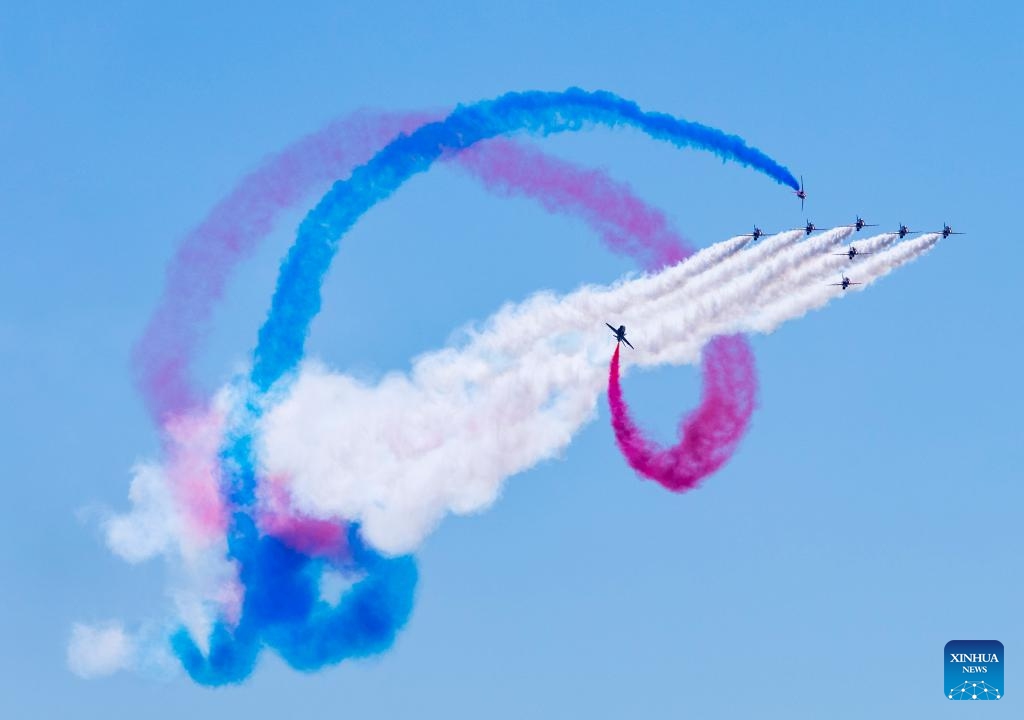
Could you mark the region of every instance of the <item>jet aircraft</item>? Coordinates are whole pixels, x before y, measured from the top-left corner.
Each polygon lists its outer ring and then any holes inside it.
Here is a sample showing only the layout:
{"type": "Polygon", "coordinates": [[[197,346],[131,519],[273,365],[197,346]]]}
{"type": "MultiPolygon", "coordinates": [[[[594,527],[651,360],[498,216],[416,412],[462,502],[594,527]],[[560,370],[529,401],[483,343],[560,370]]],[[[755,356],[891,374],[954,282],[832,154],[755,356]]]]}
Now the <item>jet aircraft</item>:
{"type": "Polygon", "coordinates": [[[877,227],[877,224],[867,224],[858,214],[855,224],[847,227],[853,227],[858,232],[862,229],[866,227],[877,227]]]}
{"type": "Polygon", "coordinates": [[[831,283],[831,285],[836,286],[841,286],[842,290],[846,290],[849,286],[854,285],[859,285],[863,283],[857,282],[852,282],[849,278],[842,274],[842,281],[838,283],[831,283]]]}
{"type": "Polygon", "coordinates": [[[828,230],[830,228],[818,228],[815,224],[808,220],[807,223],[803,229],[806,235],[808,236],[816,231],[828,230]]]}
{"type": "Polygon", "coordinates": [[[606,322],[606,326],[615,334],[618,343],[624,342],[632,349],[636,350],[625,337],[626,329],[624,325],[620,325],[617,329],[606,322]]]}
{"type": "Polygon", "coordinates": [[[765,234],[760,228],[755,225],[752,233],[745,234],[743,236],[752,238],[752,242],[755,242],[761,237],[765,234]]]}
{"type": "Polygon", "coordinates": [[[806,192],[804,186],[803,176],[801,176],[800,186],[798,190],[792,192],[801,200],[801,212],[804,208],[804,204],[806,197],[806,192]]]}
{"type": "Polygon", "coordinates": [[[942,236],[944,239],[949,237],[950,235],[957,234],[967,234],[962,232],[954,232],[949,224],[944,223],[943,225],[942,236]]]}
{"type": "Polygon", "coordinates": [[[900,239],[904,238],[909,234],[916,234],[922,231],[912,231],[908,229],[906,225],[900,223],[897,233],[900,239]]]}
{"type": "Polygon", "coordinates": [[[850,246],[847,252],[841,253],[833,253],[833,255],[841,256],[843,255],[847,256],[851,260],[852,260],[859,255],[869,255],[874,253],[858,251],[855,246],[850,246]]]}

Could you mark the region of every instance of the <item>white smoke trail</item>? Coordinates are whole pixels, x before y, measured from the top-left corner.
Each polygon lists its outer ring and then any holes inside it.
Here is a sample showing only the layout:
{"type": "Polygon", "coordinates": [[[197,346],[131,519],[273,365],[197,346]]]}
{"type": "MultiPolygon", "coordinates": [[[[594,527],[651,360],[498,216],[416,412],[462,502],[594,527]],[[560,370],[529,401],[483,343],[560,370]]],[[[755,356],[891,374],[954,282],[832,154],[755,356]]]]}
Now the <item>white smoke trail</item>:
{"type": "MultiPolygon", "coordinates": [[[[827,284],[837,257],[828,255],[851,231],[839,228],[798,243],[800,231],[775,236],[743,252],[744,238],[729,239],[662,273],[629,280],[607,288],[586,287],[562,297],[541,293],[518,305],[505,306],[480,329],[469,333],[465,346],[440,350],[417,358],[409,374],[391,374],[374,385],[331,372],[317,362],[306,362],[296,379],[272,396],[257,432],[257,456],[264,474],[288,477],[295,508],[313,516],[360,521],[365,538],[383,552],[398,553],[414,549],[446,512],[465,513],[481,510],[495,500],[504,479],[562,451],[582,424],[592,417],[605,384],[612,341],[603,323],[607,320],[643,328],[629,335],[638,349],[628,357],[636,365],[695,362],[704,344],[714,336],[753,329],[766,332],[843,294],[827,284]]],[[[857,264],[858,290],[931,248],[937,236],[927,236],[892,247],[857,264]]],[[[860,244],[881,249],[889,240],[882,235],[860,244]]]]}
{"type": "Polygon", "coordinates": [[[760,305],[777,298],[779,294],[787,292],[787,287],[802,285],[812,279],[819,278],[828,273],[835,273],[847,268],[857,268],[868,256],[892,245],[898,237],[896,233],[884,233],[854,242],[847,246],[833,249],[828,253],[819,254],[807,257],[793,268],[787,279],[787,284],[778,289],[766,289],[758,299],[760,305]],[[855,247],[859,253],[852,262],[846,253],[850,246],[855,247]]]}
{"type": "MultiPolygon", "coordinates": [[[[801,317],[807,313],[824,305],[836,296],[837,288],[827,283],[839,281],[833,269],[823,262],[816,283],[811,282],[797,292],[762,307],[748,319],[748,323],[744,329],[755,332],[770,333],[785,321],[801,317]]],[[[941,238],[941,234],[933,233],[899,243],[884,251],[866,258],[857,267],[857,271],[850,270],[851,280],[863,284],[850,286],[846,292],[860,291],[902,265],[919,257],[932,248],[941,238]]]]}

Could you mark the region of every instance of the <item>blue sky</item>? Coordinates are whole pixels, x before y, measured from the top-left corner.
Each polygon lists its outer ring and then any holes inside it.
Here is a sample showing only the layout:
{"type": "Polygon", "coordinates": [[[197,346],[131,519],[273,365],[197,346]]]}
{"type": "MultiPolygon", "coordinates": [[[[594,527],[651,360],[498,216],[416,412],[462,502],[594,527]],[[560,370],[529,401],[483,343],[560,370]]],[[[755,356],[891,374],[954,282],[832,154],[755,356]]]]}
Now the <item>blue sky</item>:
{"type": "MultiPolygon", "coordinates": [[[[17,717],[198,717],[316,713],[466,717],[943,717],[959,711],[941,696],[941,649],[951,639],[998,639],[1010,655],[1000,716],[1018,714],[1021,582],[1014,572],[1024,545],[1020,524],[1022,455],[1018,246],[1022,53],[1019,6],[847,4],[519,3],[370,4],[306,3],[298,11],[273,3],[141,5],[111,2],[90,10],[68,2],[0,9],[0,239],[0,344],[7,501],[1,506],[3,594],[0,710],[17,717]],[[748,228],[851,222],[856,213],[886,226],[939,227],[943,219],[967,231],[876,286],[755,340],[762,404],[736,458],[695,493],[677,497],[635,477],[615,449],[605,406],[561,458],[511,480],[497,505],[483,515],[446,521],[420,552],[421,583],[413,619],[390,654],[307,676],[268,656],[243,687],[211,692],[188,682],[127,674],[86,682],[70,674],[63,659],[71,622],[120,617],[133,622],[158,618],[168,605],[160,564],[129,566],[105,550],[94,507],[125,508],[130,465],[157,452],[157,440],[129,375],[129,353],[153,307],[175,243],[239,177],[271,151],[355,108],[438,109],[514,89],[561,89],[571,85],[612,90],[641,104],[736,132],[807,178],[810,201],[803,216],[791,194],[755,173],[619,131],[546,140],[546,150],[607,169],[666,212],[700,246],[748,228]]],[[[441,345],[453,330],[535,290],[612,280],[633,267],[604,251],[580,223],[549,216],[528,202],[493,199],[460,174],[441,169],[416,179],[359,224],[333,266],[309,349],[338,367],[372,374],[406,366],[414,354],[441,345]]],[[[218,315],[202,363],[204,381],[213,388],[248,356],[300,209],[238,274],[218,315]]],[[[641,420],[665,439],[700,392],[693,368],[630,374],[625,389],[641,420]]]]}

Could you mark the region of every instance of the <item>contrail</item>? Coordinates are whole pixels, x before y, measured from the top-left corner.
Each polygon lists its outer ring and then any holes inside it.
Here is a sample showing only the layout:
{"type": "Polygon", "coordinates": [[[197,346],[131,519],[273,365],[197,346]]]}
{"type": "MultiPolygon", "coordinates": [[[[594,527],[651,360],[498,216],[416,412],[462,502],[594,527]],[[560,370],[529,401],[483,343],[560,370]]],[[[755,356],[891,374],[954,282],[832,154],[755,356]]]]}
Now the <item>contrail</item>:
{"type": "MultiPolygon", "coordinates": [[[[867,255],[860,255],[852,262],[844,253],[849,247],[845,246],[826,253],[814,254],[805,258],[793,267],[786,280],[792,285],[802,285],[809,279],[846,269],[855,274],[866,259],[867,255]]],[[[851,243],[860,253],[876,253],[892,245],[897,239],[897,233],[884,233],[851,243]]],[[[787,292],[785,285],[772,290],[766,289],[761,295],[766,296],[774,292],[773,298],[787,292]]]]}
{"type": "Polygon", "coordinates": [[[636,104],[604,91],[590,92],[572,88],[564,92],[517,92],[458,108],[442,121],[427,124],[392,141],[367,163],[354,169],[348,180],[337,182],[302,222],[295,242],[282,266],[268,317],[260,330],[250,378],[256,391],[264,392],[301,360],[310,322],[320,310],[320,285],[342,237],[371,206],[385,199],[413,175],[423,172],[444,155],[457,153],[487,139],[524,131],[537,135],[576,131],[595,124],[630,127],[677,146],[703,150],[758,170],[779,183],[795,188],[800,186],[788,170],[740,138],[709,127],[663,114],[642,111],[636,104]]]}
{"type": "MultiPolygon", "coordinates": [[[[280,398],[268,402],[256,433],[256,455],[265,472],[290,478],[293,503],[310,515],[356,521],[369,544],[390,554],[411,551],[447,512],[464,513],[480,510],[495,500],[504,479],[562,451],[582,425],[592,418],[607,378],[605,366],[610,338],[600,319],[609,307],[629,306],[643,332],[631,364],[647,366],[695,362],[711,338],[757,329],[765,332],[842,294],[818,276],[799,287],[789,283],[790,263],[775,261],[798,247],[819,248],[834,245],[844,233],[835,231],[794,246],[778,243],[776,255],[753,259],[753,252],[727,256],[723,262],[750,255],[747,268],[728,283],[693,297],[684,286],[667,285],[663,296],[650,297],[648,288],[659,285],[657,276],[643,277],[608,287],[586,287],[563,297],[545,293],[500,310],[461,347],[450,347],[417,358],[408,374],[394,373],[371,385],[308,361],[280,398]],[[771,288],[763,306],[756,304],[764,288],[771,288]],[[774,300],[777,286],[789,294],[774,300]]],[[[686,489],[704,469],[696,465],[665,470],[670,463],[623,424],[615,430],[628,455],[638,449],[651,457],[645,473],[675,489],[686,489]]],[[[929,249],[935,237],[904,242],[864,263],[859,277],[866,285],[929,249]]],[[[712,394],[745,379],[723,372],[713,375],[712,394]]],[[[706,462],[713,464],[720,455],[706,453],[706,462]]],[[[712,437],[726,447],[731,437],[712,437]]],[[[754,399],[740,392],[743,403],[754,399]]]]}
{"type": "MultiPolygon", "coordinates": [[[[200,563],[202,574],[216,578],[227,625],[216,624],[206,633],[198,622],[198,648],[184,631],[176,636],[174,646],[195,678],[212,684],[239,679],[248,673],[261,643],[273,644],[292,664],[303,665],[301,642],[283,650],[273,639],[272,626],[282,621],[258,609],[274,593],[294,604],[295,618],[305,618],[307,643],[316,644],[321,627],[309,616],[318,606],[300,598],[309,591],[288,585],[302,574],[309,558],[334,556],[341,547],[355,554],[360,547],[358,538],[346,538],[343,526],[301,517],[272,491],[274,478],[264,480],[260,526],[287,549],[309,557],[280,562],[277,587],[265,586],[258,571],[273,557],[283,558],[265,538],[254,545],[246,540],[257,526],[235,512],[229,555],[249,554],[236,583],[222,578],[232,565],[198,560],[197,551],[221,548],[216,531],[233,512],[218,492],[222,473],[210,463],[209,443],[228,431],[238,439],[224,451],[224,458],[243,491],[254,486],[245,431],[225,424],[241,400],[228,391],[220,409],[202,413],[202,394],[191,385],[190,367],[214,306],[234,266],[269,232],[277,215],[308,192],[366,156],[394,127],[424,122],[427,114],[387,116],[383,131],[369,115],[340,122],[329,131],[315,134],[270,160],[249,177],[188,237],[169,269],[164,298],[135,353],[139,379],[153,416],[165,425],[166,472],[178,478],[176,500],[184,514],[165,512],[160,468],[141,466],[133,487],[133,500],[142,502],[161,527],[154,541],[141,542],[140,526],[129,518],[115,518],[110,525],[111,542],[129,557],[141,558],[162,550],[166,541],[178,542],[180,554],[200,563]]],[[[789,172],[737,138],[706,127],[653,113],[643,113],[633,104],[610,95],[572,90],[566,93],[522,93],[501,97],[488,112],[519,114],[529,131],[545,133],[579,129],[580,123],[630,124],[677,145],[703,147],[727,159],[750,165],[789,185],[789,172]],[[566,107],[578,117],[567,119],[566,107]],[[547,112],[549,118],[530,125],[547,112]]],[[[543,185],[544,172],[528,176],[534,184],[516,192],[547,200],[547,209],[582,215],[613,248],[641,258],[647,268],[674,261],[688,252],[674,243],[662,216],[592,171],[586,178],[588,189],[556,207],[551,198],[574,195],[553,179],[543,185]]],[[[410,588],[416,571],[407,564],[373,560],[369,550],[362,553],[368,566],[395,579],[383,596],[410,588]]],[[[385,629],[354,644],[324,648],[323,662],[329,662],[390,643],[393,632],[385,629]]],[[[466,135],[456,127],[459,143],[443,148],[443,159],[460,159],[466,135]]],[[[516,167],[515,149],[500,146],[500,163],[516,167]]],[[[404,602],[392,603],[392,630],[401,624],[404,602]]],[[[370,579],[350,594],[357,599],[381,584],[370,579]]],[[[331,622],[358,622],[358,617],[336,608],[331,622]]],[[[489,104],[457,110],[449,120],[463,112],[462,122],[489,104]]],[[[507,189],[526,184],[527,175],[503,180],[507,189]]],[[[488,158],[487,150],[478,145],[471,150],[477,160],[488,158]]],[[[739,249],[720,248],[723,255],[739,249]]]]}
{"type": "MultiPolygon", "coordinates": [[[[584,218],[612,249],[636,258],[651,272],[679,262],[691,252],[675,238],[661,213],[651,209],[597,171],[584,171],[560,160],[500,139],[481,145],[459,154],[460,167],[469,170],[490,190],[511,196],[522,195],[537,197],[550,212],[572,212],[584,218]]],[[[677,445],[663,451],[664,457],[672,457],[675,466],[688,468],[688,482],[692,485],[718,469],[731,456],[747,428],[756,403],[757,381],[753,354],[745,338],[734,336],[714,339],[704,351],[701,362],[703,392],[699,406],[681,420],[681,426],[687,429],[677,445]]],[[[680,265],[675,273],[662,273],[662,282],[654,292],[664,293],[672,283],[679,284],[702,272],[710,264],[719,264],[717,275],[710,278],[711,282],[727,279],[731,264],[721,262],[747,244],[747,237],[717,244],[698,261],[680,265]]],[[[797,239],[798,232],[770,239],[750,252],[753,260],[797,239]]],[[[620,446],[632,466],[637,468],[638,452],[629,453],[620,441],[620,446]]],[[[678,489],[672,480],[661,483],[670,489],[678,489]]],[[[619,417],[613,412],[613,426],[619,417]]]]}
{"type": "MultiPolygon", "coordinates": [[[[719,468],[738,441],[734,419],[754,403],[755,397],[750,378],[730,370],[741,365],[719,367],[717,372],[706,372],[701,408],[706,414],[704,424],[685,422],[679,426],[680,442],[674,447],[662,448],[642,431],[632,418],[622,392],[619,374],[619,347],[615,348],[609,369],[608,399],[616,441],[631,466],[640,474],[674,491],[684,491],[696,487],[702,477],[719,468]],[[709,449],[704,453],[679,451],[686,446],[709,449]]],[[[793,245],[775,237],[763,244],[771,250],[756,259],[748,253],[753,269],[731,287],[732,299],[724,299],[726,303],[744,302],[743,297],[753,291],[746,303],[759,309],[746,328],[768,332],[795,313],[801,314],[835,297],[835,288],[825,284],[824,279],[836,269],[850,265],[848,257],[831,254],[828,250],[852,234],[852,228],[837,228],[793,245]]],[[[863,260],[856,265],[858,277],[870,282],[934,245],[934,238],[922,238],[912,244],[906,243],[895,251],[882,254],[872,263],[863,260]]],[[[896,235],[889,232],[856,243],[862,253],[876,253],[894,243],[896,235]]],[[[710,340],[709,348],[721,344],[734,354],[749,352],[746,347],[734,343],[734,336],[719,336],[710,340]]],[[[663,310],[666,302],[681,302],[677,295],[662,301],[659,309],[663,310]]],[[[727,297],[731,291],[720,285],[718,292],[727,297]]]]}
{"type": "MultiPolygon", "coordinates": [[[[762,152],[719,130],[659,113],[643,112],[636,104],[605,92],[587,92],[574,88],[561,93],[530,92],[510,93],[492,100],[459,107],[442,121],[424,125],[408,135],[400,135],[328,192],[301,223],[296,240],[281,267],[269,313],[259,332],[242,411],[229,432],[221,466],[229,503],[235,508],[228,533],[228,556],[239,564],[239,578],[246,591],[239,622],[232,628],[220,619],[214,626],[208,653],[203,653],[185,628],[175,635],[175,650],[190,674],[200,682],[233,682],[247,676],[262,645],[271,645],[290,663],[319,654],[324,663],[374,651],[388,644],[408,617],[416,573],[410,557],[377,558],[367,546],[365,573],[344,596],[345,607],[325,607],[311,599],[309,557],[280,555],[267,543],[280,542],[261,535],[250,510],[257,503],[258,472],[253,455],[253,433],[262,412],[259,398],[299,366],[311,322],[320,309],[320,287],[342,237],[371,206],[387,198],[411,176],[427,170],[439,159],[459,153],[484,140],[521,131],[541,135],[578,130],[590,125],[628,126],[680,147],[694,147],[758,170],[778,182],[797,188],[791,173],[762,152]],[[329,645],[322,632],[332,623],[362,622],[348,630],[361,641],[351,645],[329,645]],[[379,602],[373,624],[348,610],[348,604],[365,602],[369,592],[379,602]],[[280,608],[283,603],[291,607],[286,618],[264,614],[262,607],[280,608]],[[264,571],[267,553],[273,553],[275,574],[272,581],[264,571]]],[[[509,409],[529,398],[510,399],[509,409]]]]}
{"type": "MultiPolygon", "coordinates": [[[[783,272],[775,278],[752,278],[741,285],[734,284],[726,290],[731,302],[725,303],[714,293],[671,305],[648,319],[644,327],[644,353],[636,353],[633,363],[647,365],[693,362],[700,347],[714,336],[742,332],[771,332],[782,322],[799,317],[844,294],[829,284],[838,279],[825,268],[819,276],[809,276],[803,285],[794,285],[789,273],[783,272]],[[761,308],[756,304],[762,292],[768,304],[761,308]],[[745,286],[746,293],[737,292],[745,286]]],[[[934,234],[905,241],[863,262],[856,274],[856,280],[864,284],[849,289],[861,290],[898,267],[917,258],[932,248],[937,240],[934,234]]],[[[679,292],[676,297],[686,300],[685,293],[679,292]]]]}
{"type": "MultiPolygon", "coordinates": [[[[632,418],[622,392],[619,375],[619,350],[617,346],[611,362],[608,381],[608,401],[617,443],[630,465],[642,476],[654,480],[671,491],[682,492],[696,487],[700,480],[718,469],[731,455],[745,430],[756,401],[756,382],[753,372],[753,358],[749,347],[736,335],[712,338],[704,353],[706,371],[700,410],[680,423],[678,444],[664,449],[643,431],[632,418]]],[[[809,239],[801,243],[792,244],[802,231],[793,231],[766,239],[756,252],[745,253],[738,259],[746,262],[747,273],[737,278],[739,267],[728,267],[725,263],[713,274],[723,303],[739,302],[750,286],[764,285],[765,279],[780,275],[849,235],[852,230],[837,229],[809,239]],[[729,300],[729,288],[736,300],[729,300]]],[[[679,297],[671,296],[662,300],[655,312],[669,302],[679,303],[679,297]]]]}
{"type": "Polygon", "coordinates": [[[753,373],[753,358],[749,345],[742,341],[741,335],[715,337],[707,348],[714,349],[716,358],[729,358],[728,362],[706,362],[700,409],[679,423],[679,443],[667,448],[661,447],[644,433],[632,418],[622,393],[619,374],[619,345],[614,351],[608,377],[608,402],[617,444],[630,465],[641,475],[654,480],[669,490],[680,492],[694,488],[705,477],[720,468],[732,453],[745,430],[756,401],[756,383],[753,373]]]}
{"type": "MultiPolygon", "coordinates": [[[[818,284],[809,283],[801,290],[790,295],[782,296],[748,319],[743,329],[756,332],[770,332],[787,319],[801,316],[824,305],[835,296],[836,287],[830,287],[826,282],[835,281],[836,277],[831,267],[825,266],[817,277],[818,284]]],[[[849,273],[862,285],[851,286],[846,292],[865,290],[870,284],[901,266],[918,258],[933,248],[941,238],[941,234],[933,233],[897,243],[887,250],[867,258],[849,273]]]]}
{"type": "Polygon", "coordinates": [[[247,176],[183,239],[166,270],[164,290],[158,304],[133,352],[133,363],[137,381],[152,417],[159,424],[169,415],[178,415],[205,405],[205,397],[190,376],[198,348],[205,336],[213,309],[222,296],[232,272],[270,232],[282,213],[307,197],[311,190],[321,189],[366,160],[400,132],[407,132],[435,118],[437,114],[358,112],[305,137],[269,159],[247,176]]]}
{"type": "Polygon", "coordinates": [[[669,225],[663,213],[644,202],[600,170],[582,168],[521,143],[496,138],[478,144],[456,155],[454,165],[480,182],[491,192],[508,197],[526,197],[538,201],[548,212],[573,215],[582,219],[601,236],[608,248],[637,260],[645,270],[657,270],[677,263],[692,254],[692,250],[669,225]]]}

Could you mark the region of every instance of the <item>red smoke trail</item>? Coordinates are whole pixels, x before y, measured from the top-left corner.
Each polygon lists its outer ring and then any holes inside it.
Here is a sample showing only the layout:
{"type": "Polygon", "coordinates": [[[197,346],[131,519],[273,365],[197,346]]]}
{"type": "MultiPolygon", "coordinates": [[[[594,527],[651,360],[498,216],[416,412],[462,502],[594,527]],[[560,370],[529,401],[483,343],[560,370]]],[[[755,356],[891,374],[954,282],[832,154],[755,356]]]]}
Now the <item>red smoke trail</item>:
{"type": "Polygon", "coordinates": [[[609,371],[608,397],[616,439],[621,451],[631,466],[640,474],[675,492],[684,492],[697,486],[700,480],[720,468],[732,454],[746,430],[756,402],[757,386],[754,358],[748,343],[741,335],[717,337],[711,341],[705,350],[703,361],[704,375],[703,395],[700,406],[679,423],[679,443],[666,449],[647,437],[631,417],[621,389],[619,371],[619,346],[614,350],[609,371]]]}

